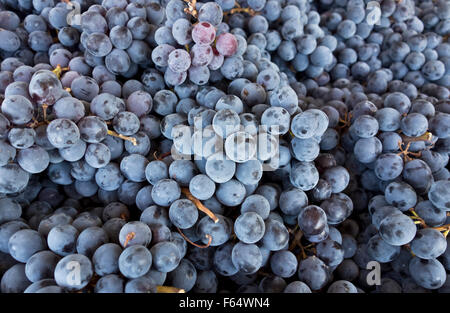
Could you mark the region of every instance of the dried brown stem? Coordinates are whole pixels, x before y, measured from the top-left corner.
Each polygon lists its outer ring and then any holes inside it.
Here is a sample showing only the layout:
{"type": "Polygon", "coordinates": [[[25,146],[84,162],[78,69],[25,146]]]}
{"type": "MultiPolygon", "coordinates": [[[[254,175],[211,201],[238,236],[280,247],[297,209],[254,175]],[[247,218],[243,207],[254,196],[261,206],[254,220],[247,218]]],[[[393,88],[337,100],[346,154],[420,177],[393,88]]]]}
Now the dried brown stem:
{"type": "Polygon", "coordinates": [[[194,203],[199,210],[203,212],[208,216],[209,216],[216,224],[219,220],[215,214],[210,210],[203,205],[200,200],[199,200],[193,196],[187,188],[182,188],[182,193],[190,200],[194,203]]]}
{"type": "Polygon", "coordinates": [[[206,238],[208,238],[208,243],[205,245],[200,245],[193,242],[185,235],[184,235],[182,231],[177,227],[177,229],[180,234],[186,241],[195,246],[199,248],[208,248],[210,245],[212,241],[212,236],[208,234],[205,235],[206,238]]]}
{"type": "Polygon", "coordinates": [[[136,138],[126,136],[122,135],[110,130],[107,131],[108,135],[109,135],[125,140],[132,142],[132,143],[135,147],[137,145],[137,141],[136,138]]]}

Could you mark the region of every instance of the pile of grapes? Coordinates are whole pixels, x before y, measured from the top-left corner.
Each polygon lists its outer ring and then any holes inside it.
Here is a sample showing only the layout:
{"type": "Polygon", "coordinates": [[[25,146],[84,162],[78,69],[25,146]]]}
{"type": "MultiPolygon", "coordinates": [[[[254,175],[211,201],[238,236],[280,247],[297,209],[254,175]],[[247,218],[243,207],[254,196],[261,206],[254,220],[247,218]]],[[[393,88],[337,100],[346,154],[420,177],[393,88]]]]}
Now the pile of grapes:
{"type": "Polygon", "coordinates": [[[226,293],[413,293],[450,292],[450,173],[448,169],[450,150],[450,0],[63,0],[0,0],[0,273],[2,293],[154,293],[159,292],[226,293]]]}

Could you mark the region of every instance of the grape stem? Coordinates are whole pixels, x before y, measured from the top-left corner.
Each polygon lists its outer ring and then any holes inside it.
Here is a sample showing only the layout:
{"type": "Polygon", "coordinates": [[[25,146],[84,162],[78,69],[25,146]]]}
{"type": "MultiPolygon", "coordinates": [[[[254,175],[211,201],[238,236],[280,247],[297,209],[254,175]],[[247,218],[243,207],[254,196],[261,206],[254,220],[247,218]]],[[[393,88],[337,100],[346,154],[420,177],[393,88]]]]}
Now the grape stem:
{"type": "Polygon", "coordinates": [[[444,237],[447,237],[450,232],[450,224],[443,225],[438,227],[429,227],[423,219],[415,212],[414,208],[412,208],[408,211],[412,213],[412,216],[410,216],[413,220],[415,224],[417,224],[423,227],[424,228],[430,228],[443,232],[444,237]]]}
{"type": "Polygon", "coordinates": [[[44,103],[42,106],[43,112],[43,116],[45,124],[46,123],[48,123],[47,118],[47,114],[48,104],[44,103]]]}
{"type": "Polygon", "coordinates": [[[29,128],[35,128],[45,124],[44,122],[40,122],[34,117],[33,116],[32,121],[34,121],[26,125],[29,128]]]}
{"type": "Polygon", "coordinates": [[[215,214],[210,210],[203,205],[200,200],[199,200],[193,196],[187,188],[182,188],[182,193],[185,194],[186,197],[194,203],[199,210],[203,212],[208,216],[209,216],[216,224],[219,220],[215,214]]]}
{"type": "Polygon", "coordinates": [[[425,222],[415,211],[414,208],[412,208],[409,210],[412,214],[412,216],[409,216],[413,219],[414,223],[420,225],[425,228],[428,228],[428,224],[427,226],[425,222]]]}
{"type": "Polygon", "coordinates": [[[399,140],[398,142],[398,146],[401,152],[397,153],[397,155],[402,156],[403,156],[405,162],[408,162],[414,159],[408,155],[410,155],[414,157],[419,157],[421,156],[421,152],[413,152],[409,151],[411,144],[412,141],[407,143],[406,147],[404,149],[403,146],[402,141],[399,140]]]}
{"type": "Polygon", "coordinates": [[[119,134],[113,131],[109,130],[107,131],[108,135],[109,135],[125,140],[132,142],[132,143],[135,147],[137,145],[137,141],[136,138],[125,136],[121,134],[119,134]]]}
{"type": "Polygon", "coordinates": [[[431,132],[426,132],[426,133],[420,136],[416,137],[410,137],[403,134],[401,134],[401,135],[403,142],[407,143],[419,141],[426,141],[430,142],[432,140],[433,136],[431,132]]]}
{"type": "Polygon", "coordinates": [[[350,112],[345,112],[344,114],[344,118],[339,117],[339,123],[341,123],[342,124],[338,127],[341,129],[348,127],[351,125],[352,113],[350,112]]]}
{"type": "Polygon", "coordinates": [[[185,293],[185,290],[183,289],[178,288],[170,286],[157,286],[157,293],[185,293]]]}
{"type": "Polygon", "coordinates": [[[413,258],[414,256],[415,258],[415,255],[412,250],[410,246],[410,244],[407,244],[403,246],[406,247],[408,251],[409,251],[413,258]]]}
{"type": "Polygon", "coordinates": [[[184,9],[184,12],[191,15],[195,18],[199,17],[198,16],[198,11],[196,10],[196,6],[197,0],[184,0],[187,4],[188,6],[189,7],[184,9]]]}
{"type": "Polygon", "coordinates": [[[240,4],[236,1],[235,2],[235,8],[232,9],[228,11],[224,12],[224,15],[239,13],[246,13],[252,16],[259,14],[257,12],[250,8],[242,8],[240,4]]]}
{"type": "Polygon", "coordinates": [[[252,16],[256,15],[257,13],[257,12],[250,8],[246,8],[238,7],[236,8],[234,8],[226,12],[224,12],[224,15],[239,13],[246,13],[252,16]]]}
{"type": "Polygon", "coordinates": [[[68,67],[61,67],[60,63],[59,65],[58,63],[54,70],[51,71],[56,75],[58,79],[60,79],[61,75],[63,71],[68,71],[71,69],[68,67]]]}
{"type": "Polygon", "coordinates": [[[124,244],[124,248],[126,248],[130,240],[131,241],[134,237],[135,239],[136,234],[135,232],[131,232],[127,234],[126,237],[124,244]]]}
{"type": "Polygon", "coordinates": [[[212,241],[212,236],[208,234],[205,235],[206,238],[208,238],[208,243],[205,245],[199,245],[193,242],[185,235],[184,235],[182,231],[177,227],[177,229],[180,234],[186,241],[195,246],[199,248],[208,248],[210,245],[212,241]]]}
{"type": "Polygon", "coordinates": [[[301,243],[301,239],[303,236],[303,232],[300,230],[298,230],[295,235],[293,240],[292,241],[290,247],[289,245],[289,250],[292,251],[297,246],[300,248],[301,252],[302,253],[298,256],[302,259],[306,259],[307,257],[305,250],[305,249],[301,243]]]}
{"type": "Polygon", "coordinates": [[[160,161],[164,159],[166,157],[171,155],[171,152],[170,151],[162,154],[159,156],[157,156],[157,152],[156,150],[153,154],[154,159],[160,161]]]}

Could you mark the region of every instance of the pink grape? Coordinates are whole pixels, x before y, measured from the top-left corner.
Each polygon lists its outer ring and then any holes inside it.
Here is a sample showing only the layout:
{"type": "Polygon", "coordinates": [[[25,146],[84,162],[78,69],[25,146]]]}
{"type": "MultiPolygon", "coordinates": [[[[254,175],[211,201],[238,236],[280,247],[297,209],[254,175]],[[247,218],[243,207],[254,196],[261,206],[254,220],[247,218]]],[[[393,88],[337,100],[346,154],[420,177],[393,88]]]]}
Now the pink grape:
{"type": "Polygon", "coordinates": [[[213,58],[209,65],[208,64],[209,69],[214,70],[218,70],[223,64],[224,60],[224,56],[218,52],[216,48],[213,47],[213,58]]]}
{"type": "Polygon", "coordinates": [[[215,28],[209,23],[207,22],[201,22],[197,24],[193,27],[192,34],[192,38],[195,43],[201,45],[208,45],[212,44],[215,38],[216,34],[215,28]]]}
{"type": "Polygon", "coordinates": [[[186,50],[180,49],[176,49],[169,54],[168,63],[169,68],[174,72],[178,73],[182,73],[187,71],[189,68],[191,64],[191,58],[189,54],[186,50]]]}
{"type": "Polygon", "coordinates": [[[191,50],[191,54],[192,64],[194,66],[205,66],[209,64],[212,61],[213,57],[213,51],[211,46],[206,46],[195,44],[194,44],[191,50]]]}
{"type": "Polygon", "coordinates": [[[238,43],[234,35],[230,33],[223,33],[217,37],[216,43],[216,47],[220,54],[224,56],[233,56],[237,49],[238,43]]]}

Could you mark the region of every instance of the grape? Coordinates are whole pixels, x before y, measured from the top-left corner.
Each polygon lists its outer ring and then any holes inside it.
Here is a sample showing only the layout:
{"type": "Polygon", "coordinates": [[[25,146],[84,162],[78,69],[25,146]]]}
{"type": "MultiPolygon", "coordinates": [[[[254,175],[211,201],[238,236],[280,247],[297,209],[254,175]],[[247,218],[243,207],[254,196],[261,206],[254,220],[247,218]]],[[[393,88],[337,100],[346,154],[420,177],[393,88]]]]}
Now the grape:
{"type": "Polygon", "coordinates": [[[179,265],[180,259],[180,254],[178,249],[176,245],[170,242],[161,242],[154,245],[150,250],[153,257],[153,264],[155,268],[159,271],[164,272],[169,272],[175,269],[179,265]]]}
{"type": "Polygon", "coordinates": [[[445,252],[447,246],[447,242],[442,234],[438,231],[434,229],[421,229],[416,233],[416,237],[414,239],[411,243],[411,249],[416,255],[422,259],[432,259],[436,258],[441,255],[445,252]]]}
{"type": "Polygon", "coordinates": [[[125,286],[125,290],[124,288],[125,293],[155,293],[156,291],[156,285],[155,287],[154,282],[151,278],[147,277],[141,277],[130,280],[125,286]]]}
{"type": "Polygon", "coordinates": [[[128,136],[133,135],[139,130],[139,127],[140,123],[138,118],[135,114],[131,112],[123,111],[124,112],[120,112],[114,117],[113,122],[113,124],[114,130],[118,132],[120,134],[128,136]]]}
{"type": "Polygon", "coordinates": [[[288,277],[292,277],[297,271],[298,262],[294,254],[289,251],[284,250],[275,252],[271,257],[270,262],[271,268],[275,275],[286,278],[288,277]]]}
{"type": "Polygon", "coordinates": [[[54,279],[43,279],[29,285],[23,292],[24,293],[35,293],[41,289],[47,287],[55,287],[56,285],[56,283],[54,279]]]}
{"type": "Polygon", "coordinates": [[[101,228],[96,226],[92,226],[85,229],[80,233],[77,239],[76,247],[77,253],[85,255],[90,258],[91,258],[97,248],[104,244],[108,242],[108,237],[105,231],[101,228]]]}
{"type": "Polygon", "coordinates": [[[172,223],[177,227],[182,229],[186,229],[192,227],[196,222],[198,218],[198,212],[196,207],[190,200],[184,199],[180,199],[182,200],[177,200],[171,204],[169,211],[169,217],[172,223]]]}
{"type": "Polygon", "coordinates": [[[152,205],[144,210],[141,215],[140,220],[141,221],[147,224],[148,226],[153,227],[159,225],[169,225],[170,222],[167,210],[163,208],[156,205],[152,205]]]}
{"type": "Polygon", "coordinates": [[[245,198],[245,199],[241,206],[241,213],[243,214],[248,212],[252,212],[257,213],[262,219],[266,219],[270,216],[269,215],[271,209],[269,201],[264,197],[261,195],[254,194],[256,195],[251,195],[245,198]]]}
{"type": "Polygon", "coordinates": [[[263,168],[261,162],[257,160],[249,160],[245,162],[237,164],[236,169],[235,175],[238,180],[244,184],[247,185],[255,184],[259,182],[262,176],[263,172],[263,168]]]}
{"type": "Polygon", "coordinates": [[[197,279],[197,272],[195,268],[190,261],[185,259],[181,259],[179,266],[167,275],[167,279],[174,287],[182,289],[186,291],[190,291],[194,286],[197,279]]]}
{"type": "Polygon", "coordinates": [[[411,276],[418,285],[428,289],[436,289],[442,286],[446,279],[445,270],[441,263],[435,259],[426,260],[419,258],[412,258],[409,264],[409,271],[411,274],[411,276]]]}
{"type": "Polygon", "coordinates": [[[441,138],[448,138],[449,136],[448,127],[445,126],[448,124],[449,118],[449,114],[447,113],[439,112],[429,120],[429,128],[430,128],[432,132],[436,133],[437,136],[441,138]]]}
{"type": "Polygon", "coordinates": [[[92,264],[88,257],[80,254],[72,254],[63,258],[57,263],[54,274],[56,283],[60,286],[66,289],[71,290],[79,290],[85,287],[89,282],[93,275],[93,271],[92,264]],[[80,268],[79,277],[73,278],[70,271],[73,270],[74,267],[80,268]]]}
{"type": "Polygon", "coordinates": [[[428,193],[428,196],[433,205],[442,210],[448,211],[449,207],[448,194],[445,190],[447,190],[448,184],[449,186],[448,181],[440,180],[431,185],[431,187],[428,193]]]}
{"type": "Polygon", "coordinates": [[[130,29],[124,26],[116,25],[111,29],[109,34],[109,38],[113,46],[116,48],[124,50],[130,47],[131,44],[133,39],[130,29]]]}
{"type": "Polygon", "coordinates": [[[169,179],[160,179],[154,186],[152,190],[152,197],[154,201],[157,205],[165,206],[169,206],[176,200],[180,198],[181,192],[180,188],[176,181],[169,179]]]}
{"type": "Polygon", "coordinates": [[[151,242],[152,238],[152,233],[149,227],[144,223],[138,221],[134,221],[126,224],[121,228],[119,235],[119,240],[122,246],[125,248],[128,246],[137,245],[147,246],[151,242]]]}
{"type": "Polygon", "coordinates": [[[297,188],[292,188],[281,192],[279,202],[280,210],[284,213],[290,215],[298,215],[303,208],[308,204],[308,198],[306,194],[301,190],[297,188]]]}
{"type": "Polygon", "coordinates": [[[150,206],[154,204],[153,200],[151,196],[152,186],[147,186],[140,189],[136,196],[136,206],[142,211],[143,211],[150,206]]]}
{"type": "Polygon", "coordinates": [[[109,163],[111,156],[111,154],[109,148],[105,145],[101,143],[96,143],[94,144],[89,144],[86,149],[85,154],[85,160],[87,164],[94,168],[100,168],[105,166],[109,163]]]}
{"type": "Polygon", "coordinates": [[[95,293],[122,293],[124,290],[124,283],[123,279],[119,277],[120,276],[113,274],[109,274],[111,275],[106,275],[100,278],[96,284],[95,289],[95,293]]]}
{"type": "Polygon", "coordinates": [[[214,267],[218,272],[220,274],[224,276],[230,276],[235,274],[239,271],[234,265],[232,261],[232,250],[234,246],[232,243],[227,243],[218,247],[214,254],[214,267]]]}
{"type": "Polygon", "coordinates": [[[75,144],[80,138],[80,131],[75,123],[70,120],[66,119],[55,119],[48,125],[47,130],[47,136],[49,141],[54,147],[59,148],[66,148],[71,146],[75,144]]]}
{"type": "Polygon", "coordinates": [[[329,278],[329,270],[328,266],[324,264],[322,260],[315,256],[311,256],[304,260],[299,263],[298,272],[298,276],[300,280],[304,282],[309,286],[311,290],[316,290],[320,289],[328,282],[329,278]]]}
{"type": "Polygon", "coordinates": [[[197,234],[200,239],[204,244],[208,244],[209,240],[209,236],[212,237],[211,246],[216,246],[220,245],[224,243],[229,239],[232,227],[232,224],[230,220],[220,215],[216,215],[218,222],[213,221],[212,219],[206,216],[201,219],[197,225],[196,230],[197,234]]]}
{"type": "Polygon", "coordinates": [[[8,243],[11,236],[16,232],[23,229],[28,229],[29,227],[28,225],[22,222],[13,220],[8,222],[3,223],[0,227],[0,247],[1,251],[5,253],[9,253],[8,243]]]}
{"type": "Polygon", "coordinates": [[[327,293],[358,293],[358,291],[357,289],[351,282],[343,280],[338,280],[340,281],[336,281],[328,287],[327,293]]]}
{"type": "Polygon", "coordinates": [[[286,245],[288,243],[289,235],[288,231],[284,225],[280,222],[272,219],[269,219],[265,222],[266,226],[266,230],[263,238],[262,239],[263,245],[271,251],[277,251],[283,249],[286,245]]]}
{"type": "Polygon", "coordinates": [[[28,261],[31,256],[35,253],[45,249],[46,245],[44,240],[40,234],[36,231],[29,229],[22,229],[13,234],[10,238],[8,242],[8,248],[11,255],[13,257],[17,260],[24,263],[28,261]]]}
{"type": "Polygon", "coordinates": [[[31,147],[26,149],[20,150],[17,155],[17,161],[22,169],[23,169],[29,173],[34,174],[42,172],[48,167],[49,163],[49,156],[46,150],[45,150],[39,146],[35,145],[31,147]]]}
{"type": "Polygon", "coordinates": [[[294,281],[287,285],[285,289],[284,288],[284,293],[311,293],[311,291],[309,287],[304,282],[298,281],[294,281]]]}
{"type": "Polygon", "coordinates": [[[123,50],[119,50],[121,49],[114,48],[105,58],[105,64],[107,68],[111,73],[116,74],[120,74],[124,73],[129,70],[129,69],[131,65],[131,61],[129,55],[123,50]]]}
{"type": "Polygon", "coordinates": [[[0,286],[2,293],[21,293],[30,286],[31,282],[27,278],[25,274],[25,265],[20,263],[12,266],[6,271],[2,277],[0,286]]]}
{"type": "Polygon", "coordinates": [[[109,240],[113,243],[119,243],[118,239],[120,230],[122,226],[127,222],[121,218],[112,218],[110,219],[104,223],[103,228],[107,234],[109,238],[109,240]]]}
{"type": "Polygon", "coordinates": [[[421,201],[417,203],[415,208],[414,208],[417,214],[424,220],[426,224],[431,226],[434,227],[439,226],[444,224],[446,219],[445,216],[445,211],[438,209],[428,200],[424,201],[421,201]]]}
{"type": "Polygon", "coordinates": [[[397,207],[403,211],[407,210],[415,205],[417,201],[417,196],[415,190],[408,184],[403,182],[399,183],[395,182],[391,182],[386,188],[385,193],[385,197],[388,203],[393,205],[397,207]]]}
{"type": "Polygon", "coordinates": [[[228,57],[234,55],[237,49],[238,43],[234,35],[229,33],[223,33],[218,36],[216,40],[216,48],[219,53],[224,56],[228,57]]]}
{"type": "Polygon", "coordinates": [[[214,272],[212,271],[202,271],[197,274],[197,279],[193,290],[198,293],[216,293],[217,291],[218,280],[214,272]]]}
{"type": "Polygon", "coordinates": [[[33,106],[29,100],[22,96],[18,95],[11,95],[3,101],[1,109],[4,116],[8,118],[12,123],[20,125],[29,122],[33,116],[34,110],[33,106]]]}
{"type": "Polygon", "coordinates": [[[43,279],[49,279],[53,278],[55,268],[60,259],[57,255],[52,252],[48,251],[40,251],[32,256],[27,262],[25,268],[25,273],[27,277],[31,282],[35,282],[39,281],[43,279]]]}
{"type": "Polygon", "coordinates": [[[261,216],[254,212],[246,212],[241,215],[237,218],[235,222],[234,227],[235,232],[238,239],[245,243],[250,244],[256,243],[264,236],[265,230],[265,226],[264,221],[261,216]]]}
{"type": "Polygon", "coordinates": [[[392,180],[399,176],[403,170],[403,162],[400,156],[393,153],[388,153],[384,154],[381,154],[377,159],[375,163],[375,167],[374,171],[378,178],[384,181],[392,180]]]}
{"type": "Polygon", "coordinates": [[[222,22],[223,14],[222,8],[216,3],[214,2],[209,2],[207,3],[201,7],[198,13],[198,20],[201,22],[208,22],[214,26],[217,26],[222,22]]]}
{"type": "Polygon", "coordinates": [[[185,45],[190,43],[192,42],[191,33],[192,29],[192,25],[191,22],[184,18],[179,18],[173,23],[172,30],[172,35],[176,42],[181,45],[185,45]]]}
{"type": "Polygon", "coordinates": [[[232,161],[227,159],[225,155],[220,152],[212,155],[207,159],[205,167],[206,174],[216,183],[224,183],[230,180],[234,175],[236,168],[236,164],[232,161]]]}
{"type": "Polygon", "coordinates": [[[377,234],[371,238],[367,244],[367,251],[369,255],[375,260],[382,263],[386,263],[391,261],[398,257],[400,251],[400,247],[391,245],[387,243],[377,234]]]}
{"type": "Polygon", "coordinates": [[[352,214],[353,208],[353,203],[350,197],[343,193],[338,193],[331,195],[331,197],[322,202],[321,205],[322,209],[326,212],[327,218],[328,223],[333,225],[338,224],[342,222],[352,214]]]}
{"type": "Polygon", "coordinates": [[[152,255],[148,249],[143,246],[139,245],[132,245],[134,246],[127,247],[120,255],[118,259],[118,266],[121,272],[125,277],[130,278],[137,278],[143,276],[149,270],[153,260],[152,255]],[[139,266],[134,266],[134,264],[139,264],[139,266]]]}
{"type": "MultiPolygon", "coordinates": [[[[101,14],[93,11],[87,11],[81,15],[81,27],[84,31],[88,33],[92,33],[96,31],[105,32],[106,32],[107,27],[107,23],[106,21],[101,14]]],[[[108,14],[107,17],[108,19],[108,14]]]]}
{"type": "Polygon", "coordinates": [[[319,174],[313,163],[307,162],[297,162],[292,168],[290,174],[290,182],[296,187],[304,191],[313,189],[316,185],[319,179],[319,174]]]}
{"type": "Polygon", "coordinates": [[[416,233],[416,228],[414,222],[410,218],[403,214],[394,214],[386,217],[381,221],[380,226],[380,232],[381,238],[391,245],[398,246],[406,243],[411,241],[414,237],[416,233]]]}
{"type": "Polygon", "coordinates": [[[40,70],[35,72],[29,84],[29,93],[33,100],[39,104],[43,104],[52,105],[61,97],[62,93],[62,87],[61,83],[53,73],[47,70],[40,70]]]}
{"type": "Polygon", "coordinates": [[[82,102],[75,98],[71,97],[65,97],[60,99],[54,104],[53,108],[56,116],[61,119],[69,119],[76,123],[85,116],[85,108],[82,102]]]}
{"type": "Polygon", "coordinates": [[[245,186],[237,180],[231,179],[224,183],[221,183],[217,189],[216,196],[219,202],[227,206],[236,206],[242,203],[246,194],[245,186]]]}
{"type": "MultiPolygon", "coordinates": [[[[102,222],[99,216],[95,215],[93,214],[95,213],[87,212],[83,212],[78,215],[74,220],[72,224],[78,231],[82,231],[87,228],[89,227],[98,226],[102,227],[102,222]]],[[[75,215],[78,213],[77,211],[75,215]]]]}
{"type": "Polygon", "coordinates": [[[233,265],[241,272],[247,274],[252,274],[258,271],[262,264],[262,257],[261,252],[257,246],[253,244],[247,244],[239,242],[233,247],[231,255],[233,265]]]}

